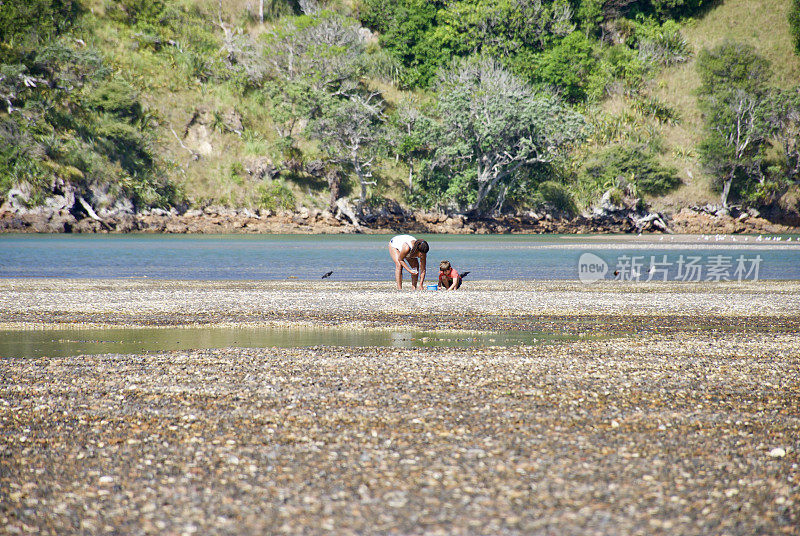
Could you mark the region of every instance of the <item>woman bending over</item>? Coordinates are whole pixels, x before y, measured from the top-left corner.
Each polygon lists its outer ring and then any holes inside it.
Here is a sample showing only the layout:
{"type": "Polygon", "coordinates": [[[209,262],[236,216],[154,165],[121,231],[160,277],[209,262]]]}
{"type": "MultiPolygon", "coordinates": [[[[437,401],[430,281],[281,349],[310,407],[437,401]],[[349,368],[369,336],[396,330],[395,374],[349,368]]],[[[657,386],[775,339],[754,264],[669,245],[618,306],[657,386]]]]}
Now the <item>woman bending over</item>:
{"type": "Polygon", "coordinates": [[[428,243],[424,240],[418,240],[409,235],[399,235],[392,238],[389,243],[390,255],[395,264],[395,277],[398,290],[402,288],[402,271],[404,267],[411,275],[411,279],[412,287],[418,290],[422,290],[425,278],[426,270],[426,256],[429,249],[428,243]]]}

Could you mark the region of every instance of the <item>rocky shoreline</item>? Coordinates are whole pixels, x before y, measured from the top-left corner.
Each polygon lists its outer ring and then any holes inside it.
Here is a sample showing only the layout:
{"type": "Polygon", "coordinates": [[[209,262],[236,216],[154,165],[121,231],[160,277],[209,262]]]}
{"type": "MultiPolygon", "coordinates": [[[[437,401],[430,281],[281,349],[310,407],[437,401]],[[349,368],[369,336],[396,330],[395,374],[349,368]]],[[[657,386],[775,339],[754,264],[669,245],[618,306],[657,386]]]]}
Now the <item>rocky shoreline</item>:
{"type": "Polygon", "coordinates": [[[296,211],[280,211],[237,209],[218,207],[184,211],[155,209],[139,213],[121,212],[100,215],[74,214],[68,211],[45,208],[22,210],[0,209],[0,233],[116,233],[227,234],[231,233],[306,234],[384,233],[391,232],[467,234],[535,234],[552,233],[565,234],[618,233],[734,234],[751,233],[769,234],[800,233],[800,227],[768,221],[756,211],[725,210],[714,206],[684,208],[674,215],[651,212],[640,213],[630,210],[599,210],[570,218],[557,214],[531,212],[488,219],[470,218],[464,215],[435,212],[407,212],[396,206],[359,217],[348,205],[342,205],[342,209],[334,211],[302,208],[296,211]]]}

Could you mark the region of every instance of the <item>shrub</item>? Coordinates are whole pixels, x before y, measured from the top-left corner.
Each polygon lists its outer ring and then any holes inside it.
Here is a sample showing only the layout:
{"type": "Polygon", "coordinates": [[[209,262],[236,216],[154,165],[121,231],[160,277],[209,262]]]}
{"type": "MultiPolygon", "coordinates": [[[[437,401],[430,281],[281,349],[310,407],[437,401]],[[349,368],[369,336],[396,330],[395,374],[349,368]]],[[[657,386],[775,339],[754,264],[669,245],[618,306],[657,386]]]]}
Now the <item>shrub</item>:
{"type": "Polygon", "coordinates": [[[581,32],[573,32],[558,45],[539,56],[534,76],[538,82],[552,85],[563,90],[565,98],[573,102],[584,101],[587,97],[587,89],[592,73],[597,67],[597,61],[594,56],[592,42],[581,32]]]}
{"type": "Polygon", "coordinates": [[[688,61],[691,55],[691,49],[689,44],[680,32],[680,26],[675,22],[671,20],[659,25],[654,19],[644,19],[635,25],[635,40],[639,53],[640,58],[646,63],[667,66],[688,61]]]}
{"type": "Polygon", "coordinates": [[[135,89],[124,81],[117,79],[114,79],[100,83],[94,90],[90,92],[86,98],[86,103],[91,109],[112,114],[120,118],[124,118],[133,121],[140,119],[142,115],[142,107],[135,89]]]}
{"type": "Polygon", "coordinates": [[[770,79],[772,72],[769,61],[760,55],[752,45],[731,41],[726,41],[711,49],[702,49],[698,56],[696,68],[701,80],[701,85],[698,91],[701,96],[716,96],[734,89],[739,89],[762,97],[766,92],[766,82],[770,79]]]}
{"type": "Polygon", "coordinates": [[[601,191],[618,184],[618,178],[630,179],[637,191],[644,194],[659,195],[666,193],[679,186],[681,182],[675,169],[661,165],[652,154],[644,146],[616,145],[603,150],[590,158],[581,173],[581,181],[596,185],[596,190],[601,191]]]}
{"type": "Polygon", "coordinates": [[[534,204],[572,216],[578,212],[577,206],[573,196],[569,189],[563,184],[553,181],[547,181],[540,183],[537,189],[537,193],[534,197],[534,204]]]}
{"type": "Polygon", "coordinates": [[[605,86],[600,88],[595,87],[594,91],[597,98],[603,97],[605,93],[612,93],[607,89],[613,84],[621,88],[627,93],[634,92],[640,88],[649,69],[648,65],[643,62],[637,52],[622,43],[605,49],[600,65],[599,71],[605,79],[605,86]],[[599,88],[603,92],[597,92],[599,88]]]}
{"type": "Polygon", "coordinates": [[[155,161],[154,154],[145,134],[134,126],[106,116],[97,123],[94,131],[97,137],[95,143],[110,160],[117,161],[126,172],[131,175],[139,175],[149,172],[155,161]]]}
{"type": "Polygon", "coordinates": [[[181,187],[161,174],[151,173],[142,177],[125,177],[119,182],[123,192],[131,196],[136,207],[158,207],[167,209],[185,203],[185,194],[181,187]]]}
{"type": "Polygon", "coordinates": [[[290,188],[284,182],[272,182],[263,184],[258,191],[259,196],[258,203],[259,207],[274,211],[280,209],[290,210],[295,208],[295,197],[290,188]]]}
{"type": "Polygon", "coordinates": [[[646,15],[651,16],[655,16],[662,21],[670,19],[680,19],[699,16],[721,0],[647,0],[634,2],[627,1],[623,2],[607,2],[612,6],[616,4],[630,5],[629,16],[646,15]]]}
{"type": "Polygon", "coordinates": [[[680,115],[678,111],[667,103],[655,97],[641,95],[631,103],[632,108],[644,116],[652,118],[662,124],[676,124],[680,122],[680,115]]]}
{"type": "Polygon", "coordinates": [[[748,206],[762,207],[771,205],[777,201],[786,190],[787,186],[783,181],[774,181],[756,182],[754,181],[743,188],[740,194],[744,204],[748,206]]]}
{"type": "Polygon", "coordinates": [[[38,162],[29,158],[25,155],[18,152],[13,146],[7,145],[3,145],[0,149],[0,199],[4,199],[10,189],[21,183],[27,183],[36,186],[36,182],[42,175],[38,162]]]}
{"type": "Polygon", "coordinates": [[[156,22],[159,16],[165,7],[165,0],[117,0],[112,2],[108,2],[106,12],[110,18],[126,24],[133,25],[140,23],[156,22]]]}
{"type": "Polygon", "coordinates": [[[45,175],[40,165],[41,158],[43,151],[41,147],[33,138],[30,133],[12,119],[0,119],[0,198],[4,198],[9,190],[16,185],[23,183],[29,184],[35,192],[45,184],[45,175]]]}
{"type": "Polygon", "coordinates": [[[603,12],[603,0],[582,0],[576,13],[576,18],[580,23],[580,27],[589,35],[595,35],[604,19],[603,12]]]}
{"type": "Polygon", "coordinates": [[[242,163],[238,161],[235,161],[230,164],[228,172],[228,176],[231,182],[240,186],[244,184],[244,178],[247,173],[242,163]]]}
{"type": "Polygon", "coordinates": [[[71,100],[74,90],[82,88],[94,81],[100,81],[110,76],[111,71],[106,65],[99,52],[88,47],[84,48],[77,47],[72,39],[66,38],[59,38],[38,48],[34,57],[28,59],[28,66],[31,73],[47,79],[49,87],[45,88],[39,85],[38,89],[43,93],[48,93],[52,97],[65,97],[71,100]]]}
{"type": "Polygon", "coordinates": [[[616,186],[607,191],[608,193],[610,203],[615,206],[621,206],[624,201],[624,193],[622,189],[616,186]]]}

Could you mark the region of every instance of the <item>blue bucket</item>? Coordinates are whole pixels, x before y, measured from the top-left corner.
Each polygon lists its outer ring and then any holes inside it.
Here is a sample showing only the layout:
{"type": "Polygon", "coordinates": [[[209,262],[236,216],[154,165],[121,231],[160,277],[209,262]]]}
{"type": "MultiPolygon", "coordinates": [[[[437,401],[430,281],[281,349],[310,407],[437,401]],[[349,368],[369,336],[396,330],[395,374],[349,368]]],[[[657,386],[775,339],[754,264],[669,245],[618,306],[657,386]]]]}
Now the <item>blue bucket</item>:
{"type": "Polygon", "coordinates": [[[429,291],[434,291],[438,290],[438,284],[428,284],[427,286],[426,284],[426,289],[429,291]]]}

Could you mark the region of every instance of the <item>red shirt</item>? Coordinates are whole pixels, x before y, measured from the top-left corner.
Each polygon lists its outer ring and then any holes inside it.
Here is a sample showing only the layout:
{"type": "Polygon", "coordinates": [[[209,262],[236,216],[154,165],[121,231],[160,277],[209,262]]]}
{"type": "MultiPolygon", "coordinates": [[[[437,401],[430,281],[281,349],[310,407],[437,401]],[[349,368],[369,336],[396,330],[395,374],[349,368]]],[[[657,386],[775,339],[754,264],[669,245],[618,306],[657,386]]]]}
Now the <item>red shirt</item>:
{"type": "Polygon", "coordinates": [[[439,283],[442,284],[443,275],[444,276],[446,276],[453,280],[454,280],[459,277],[458,273],[455,269],[451,267],[449,272],[444,272],[440,271],[439,274],[439,283]]]}

